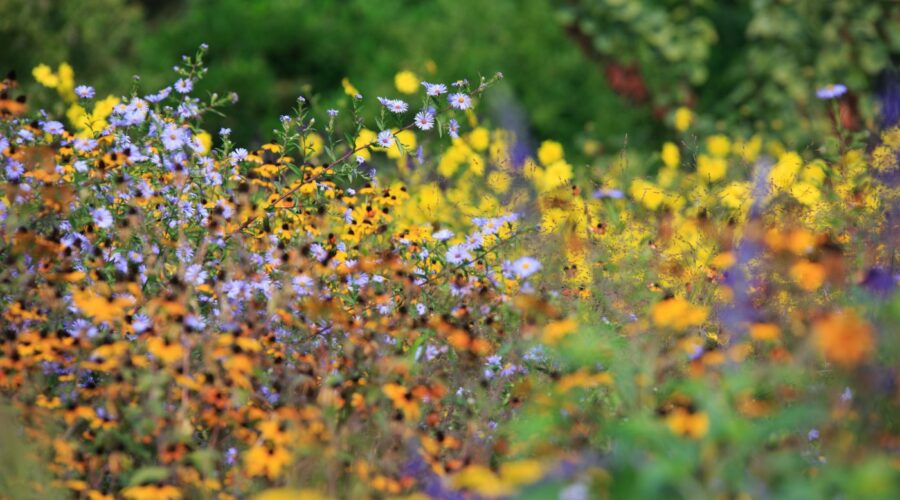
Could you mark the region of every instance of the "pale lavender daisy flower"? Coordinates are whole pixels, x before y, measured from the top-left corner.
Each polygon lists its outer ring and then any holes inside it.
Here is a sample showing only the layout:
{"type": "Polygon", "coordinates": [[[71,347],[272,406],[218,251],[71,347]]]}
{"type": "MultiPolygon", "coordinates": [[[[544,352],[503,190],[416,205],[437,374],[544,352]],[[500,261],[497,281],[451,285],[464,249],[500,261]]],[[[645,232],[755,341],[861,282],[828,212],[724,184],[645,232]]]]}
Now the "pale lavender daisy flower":
{"type": "Polygon", "coordinates": [[[459,110],[466,110],[472,108],[472,100],[467,94],[463,93],[453,93],[448,96],[448,100],[451,106],[452,107],[459,110]]]}
{"type": "Polygon", "coordinates": [[[103,207],[99,207],[101,208],[94,209],[91,213],[95,223],[99,228],[103,229],[107,229],[112,227],[114,221],[112,215],[109,210],[103,207]]]}
{"type": "Polygon", "coordinates": [[[394,136],[392,132],[388,130],[384,130],[379,133],[377,137],[376,142],[379,146],[386,148],[391,147],[394,143],[394,136]]]}
{"type": "Polygon", "coordinates": [[[177,81],[174,85],[175,90],[179,93],[183,94],[187,94],[191,91],[193,87],[193,83],[190,79],[182,78],[177,81]]]}
{"type": "Polygon", "coordinates": [[[74,90],[76,96],[82,99],[89,99],[95,97],[95,91],[92,87],[85,85],[78,85],[74,90]]]}
{"type": "Polygon", "coordinates": [[[416,127],[422,130],[429,130],[433,128],[435,121],[434,115],[427,110],[419,111],[415,116],[415,123],[416,127]]]}
{"type": "Polygon", "coordinates": [[[447,88],[446,85],[440,83],[436,84],[429,83],[423,81],[422,84],[426,90],[426,94],[430,96],[438,96],[447,92],[447,88]]]}
{"type": "Polygon", "coordinates": [[[538,260],[528,256],[524,256],[512,263],[512,269],[519,278],[526,278],[541,269],[541,264],[538,260]]]}

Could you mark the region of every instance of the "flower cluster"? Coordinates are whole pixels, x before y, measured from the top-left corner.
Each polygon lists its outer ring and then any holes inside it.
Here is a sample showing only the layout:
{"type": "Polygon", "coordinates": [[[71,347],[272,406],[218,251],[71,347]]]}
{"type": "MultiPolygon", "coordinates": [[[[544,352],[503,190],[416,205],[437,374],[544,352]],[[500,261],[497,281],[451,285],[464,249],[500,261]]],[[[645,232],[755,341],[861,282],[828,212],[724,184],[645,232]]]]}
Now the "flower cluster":
{"type": "MultiPolygon", "coordinates": [[[[761,137],[712,136],[693,146],[671,142],[645,164],[660,166],[654,177],[640,174],[623,153],[603,169],[575,169],[558,141],[546,141],[520,164],[510,157],[518,137],[480,122],[473,108],[495,79],[434,85],[402,71],[394,82],[404,95],[424,91],[422,108],[413,115],[404,100],[379,97],[380,115],[367,127],[359,91],[344,79],[348,101],[321,111],[301,97],[271,142],[254,149],[236,146],[224,128],[216,137],[202,128],[203,115],[236,100],[235,95],[196,98],[193,90],[205,74],[203,49],[180,65],[170,88],[97,100],[93,89],[40,67],[34,71],[41,84],[73,89],[68,124],[3,101],[0,125],[0,257],[5,262],[0,283],[0,389],[29,441],[29,461],[40,461],[52,480],[24,485],[37,493],[60,489],[85,498],[240,498],[270,489],[260,497],[508,496],[525,491],[583,498],[593,490],[653,497],[678,491],[738,495],[765,482],[778,494],[784,482],[766,466],[746,471],[745,460],[759,463],[776,454],[816,492],[844,491],[831,474],[851,475],[862,491],[888,492],[897,467],[888,463],[898,433],[888,415],[896,409],[898,340],[887,334],[897,321],[896,228],[897,177],[900,130],[886,131],[871,152],[842,145],[834,157],[804,155],[761,137]],[[690,471],[690,484],[663,474],[662,459],[690,471]]],[[[678,131],[689,133],[691,119],[680,117],[678,131]]]]}

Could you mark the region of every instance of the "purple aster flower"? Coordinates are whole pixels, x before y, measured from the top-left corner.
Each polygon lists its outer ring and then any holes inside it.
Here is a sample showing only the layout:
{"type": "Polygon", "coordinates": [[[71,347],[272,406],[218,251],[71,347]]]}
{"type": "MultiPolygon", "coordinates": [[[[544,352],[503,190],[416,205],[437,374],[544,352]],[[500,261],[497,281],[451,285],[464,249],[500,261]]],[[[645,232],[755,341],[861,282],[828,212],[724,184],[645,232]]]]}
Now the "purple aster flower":
{"type": "Polygon", "coordinates": [[[184,135],[180,127],[174,124],[167,124],[162,133],[162,140],[165,148],[170,151],[181,148],[184,144],[184,135]]]}
{"type": "Polygon", "coordinates": [[[450,105],[454,108],[460,110],[466,110],[472,108],[472,100],[467,94],[463,93],[453,93],[448,96],[448,100],[450,105]]]}
{"type": "Polygon", "coordinates": [[[110,228],[113,224],[113,219],[112,215],[109,210],[103,207],[102,207],[92,210],[91,214],[97,227],[102,229],[106,229],[110,228]]]}
{"type": "Polygon", "coordinates": [[[43,124],[43,130],[47,133],[54,135],[59,135],[64,132],[64,128],[63,124],[58,121],[49,121],[43,124]]]}
{"type": "Polygon", "coordinates": [[[193,264],[188,267],[185,272],[185,280],[195,286],[198,286],[204,284],[208,276],[206,271],[202,269],[202,265],[198,264],[193,264]]]}
{"type": "Polygon", "coordinates": [[[519,278],[526,278],[530,276],[541,269],[541,264],[538,260],[528,256],[525,256],[518,259],[512,263],[512,269],[519,278]]]}
{"type": "Polygon", "coordinates": [[[459,126],[458,122],[454,119],[450,119],[448,125],[448,134],[453,138],[458,140],[459,134],[458,136],[459,130],[459,126]]]}
{"type": "Polygon", "coordinates": [[[249,153],[245,148],[237,148],[229,154],[229,158],[232,164],[235,164],[244,160],[245,160],[249,153]]]}
{"type": "Polygon", "coordinates": [[[448,240],[454,236],[454,233],[448,229],[442,229],[432,234],[432,238],[439,241],[444,241],[448,240]]]}
{"type": "Polygon", "coordinates": [[[82,99],[89,99],[95,97],[95,91],[92,87],[85,85],[78,85],[74,90],[76,96],[82,99]]]}
{"type": "Polygon", "coordinates": [[[407,103],[401,100],[392,99],[381,97],[377,97],[378,101],[386,108],[390,111],[396,113],[401,113],[407,111],[408,107],[407,103]]]}
{"type": "Polygon", "coordinates": [[[429,83],[423,81],[421,84],[425,87],[427,95],[432,96],[438,96],[447,92],[447,88],[446,85],[440,83],[436,84],[429,83]]]}
{"type": "Polygon", "coordinates": [[[329,116],[332,117],[336,117],[339,113],[340,112],[336,109],[331,108],[326,111],[329,116]]]}
{"type": "Polygon", "coordinates": [[[458,265],[462,263],[472,259],[472,256],[466,248],[462,245],[456,245],[449,248],[445,255],[447,262],[453,265],[458,265]]]}
{"type": "Polygon", "coordinates": [[[596,199],[608,198],[615,199],[619,199],[623,198],[624,194],[621,190],[609,188],[602,188],[594,191],[593,196],[596,199]]]}
{"type": "Polygon", "coordinates": [[[427,110],[419,111],[415,116],[415,126],[422,130],[429,130],[433,128],[435,121],[434,115],[427,110]]]}
{"type": "Polygon", "coordinates": [[[379,133],[377,137],[376,142],[379,146],[386,148],[391,147],[394,143],[394,136],[392,132],[388,130],[384,130],[379,133]]]}
{"type": "Polygon", "coordinates": [[[182,78],[177,81],[174,85],[175,90],[179,93],[186,94],[190,92],[193,88],[193,83],[190,79],[182,78]]]}
{"type": "Polygon", "coordinates": [[[157,103],[163,100],[169,96],[171,92],[171,87],[166,87],[157,92],[157,93],[145,96],[146,100],[152,103],[157,103]]]}

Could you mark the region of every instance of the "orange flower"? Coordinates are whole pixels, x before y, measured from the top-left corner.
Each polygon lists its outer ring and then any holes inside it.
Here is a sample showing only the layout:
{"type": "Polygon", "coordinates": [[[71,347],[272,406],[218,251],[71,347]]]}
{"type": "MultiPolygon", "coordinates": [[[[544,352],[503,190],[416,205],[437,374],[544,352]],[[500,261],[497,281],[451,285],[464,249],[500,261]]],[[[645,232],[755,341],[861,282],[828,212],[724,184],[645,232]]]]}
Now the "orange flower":
{"type": "Polygon", "coordinates": [[[696,306],[691,304],[686,300],[679,297],[664,300],[654,305],[651,313],[654,324],[660,327],[670,327],[676,330],[682,330],[690,326],[694,326],[702,324],[706,319],[708,315],[708,308],[703,306],[696,306]]]}
{"type": "Polygon", "coordinates": [[[777,324],[769,323],[755,323],[750,325],[749,330],[750,335],[754,340],[767,341],[772,341],[777,340],[780,335],[780,329],[777,324]]]}
{"type": "Polygon", "coordinates": [[[862,361],[874,348],[874,340],[871,326],[851,310],[832,313],[816,322],[813,329],[816,340],[826,359],[844,366],[851,367],[862,361]]]}
{"type": "Polygon", "coordinates": [[[413,393],[401,385],[389,383],[383,386],[383,391],[392,401],[395,407],[403,411],[404,415],[407,420],[416,419],[420,416],[420,410],[416,399],[413,393]]]}
{"type": "Polygon", "coordinates": [[[152,355],[161,360],[166,364],[172,364],[181,359],[184,351],[180,343],[172,341],[167,338],[161,337],[151,337],[147,342],[148,350],[152,355]]]}
{"type": "Polygon", "coordinates": [[[260,476],[264,475],[273,480],[279,477],[285,465],[289,463],[291,459],[291,455],[285,448],[277,446],[267,446],[262,444],[258,444],[249,449],[244,458],[247,474],[251,476],[260,476]]]}
{"type": "Polygon", "coordinates": [[[807,291],[812,291],[821,287],[824,282],[826,275],[825,267],[820,264],[805,260],[800,260],[791,267],[790,272],[791,278],[803,289],[807,291]]]}
{"type": "Polygon", "coordinates": [[[709,424],[709,420],[708,415],[704,412],[691,412],[684,408],[678,407],[667,416],[666,421],[671,431],[677,435],[697,439],[704,436],[708,432],[709,424]]]}
{"type": "Polygon", "coordinates": [[[77,290],[72,293],[73,302],[77,308],[81,310],[83,314],[93,319],[97,324],[105,321],[110,322],[123,319],[127,313],[126,309],[134,304],[134,300],[129,297],[104,297],[89,289],[77,290]]]}

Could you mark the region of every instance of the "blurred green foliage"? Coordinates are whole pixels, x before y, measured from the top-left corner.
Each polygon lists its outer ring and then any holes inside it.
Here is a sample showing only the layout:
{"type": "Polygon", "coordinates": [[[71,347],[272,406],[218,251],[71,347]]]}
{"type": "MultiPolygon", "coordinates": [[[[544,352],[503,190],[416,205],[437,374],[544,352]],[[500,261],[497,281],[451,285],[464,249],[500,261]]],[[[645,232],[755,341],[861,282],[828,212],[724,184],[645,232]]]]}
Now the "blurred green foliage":
{"type": "Polygon", "coordinates": [[[608,150],[618,151],[628,134],[629,147],[655,149],[664,135],[666,113],[680,104],[695,107],[712,128],[769,132],[796,144],[808,140],[813,116],[825,110],[814,102],[815,87],[834,82],[845,82],[860,100],[858,108],[861,119],[871,119],[875,106],[870,94],[877,76],[893,65],[900,53],[900,8],[896,2],[864,0],[739,0],[732,2],[656,0],[495,0],[372,1],[256,0],[88,0],[73,2],[42,0],[8,0],[0,4],[0,59],[25,75],[38,63],[71,62],[80,81],[91,81],[101,93],[126,87],[132,74],[142,74],[141,91],[150,92],[175,80],[170,63],[205,42],[211,46],[210,73],[201,90],[221,92],[236,91],[242,99],[227,116],[207,124],[213,130],[224,125],[237,131],[236,141],[253,143],[268,140],[280,114],[288,111],[298,95],[318,96],[320,107],[341,107],[341,80],[347,76],[363,94],[398,95],[391,85],[394,73],[407,68],[422,78],[443,82],[502,71],[508,78],[493,108],[499,114],[512,103],[535,138],[565,138],[570,149],[586,138],[598,139],[608,150]],[[610,67],[636,68],[648,99],[628,99],[611,81],[610,67]]]}
{"type": "Polygon", "coordinates": [[[870,96],[881,73],[894,67],[900,54],[900,2],[869,0],[737,0],[732,2],[655,0],[578,0],[565,2],[558,12],[559,22],[589,40],[591,52],[639,68],[654,105],[667,109],[687,102],[731,131],[738,127],[775,133],[794,143],[808,139],[815,106],[815,89],[830,83],[845,83],[864,103],[852,112],[864,115],[875,108],[870,96]]]}
{"type": "Polygon", "coordinates": [[[0,66],[3,74],[10,70],[16,70],[24,81],[33,67],[42,62],[57,67],[60,62],[68,62],[75,68],[77,76],[105,89],[123,88],[122,82],[132,75],[135,43],[143,36],[142,7],[127,0],[98,0],[76,1],[50,0],[2,0],[0,6],[0,66]]]}

